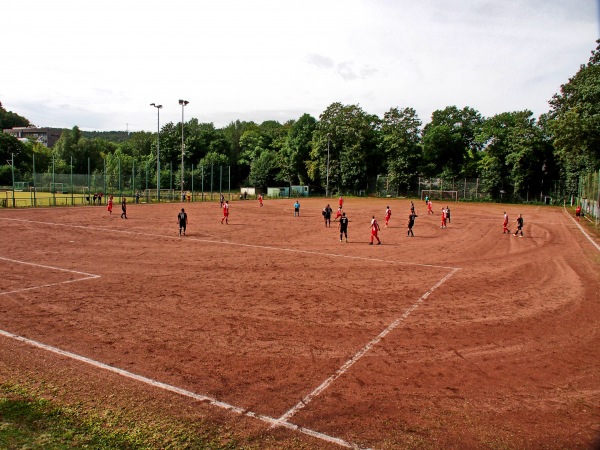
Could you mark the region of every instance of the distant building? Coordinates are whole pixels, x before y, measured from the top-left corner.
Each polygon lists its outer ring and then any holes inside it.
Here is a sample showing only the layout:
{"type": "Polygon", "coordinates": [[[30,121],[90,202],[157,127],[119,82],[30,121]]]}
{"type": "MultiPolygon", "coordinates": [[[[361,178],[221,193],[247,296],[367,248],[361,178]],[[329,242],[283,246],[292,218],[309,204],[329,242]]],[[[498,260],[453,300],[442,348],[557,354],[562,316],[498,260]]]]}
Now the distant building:
{"type": "Polygon", "coordinates": [[[3,129],[3,132],[12,135],[20,140],[25,140],[37,142],[51,148],[60,137],[63,131],[62,129],[52,128],[44,127],[46,128],[26,127],[15,127],[10,129],[3,129]]]}

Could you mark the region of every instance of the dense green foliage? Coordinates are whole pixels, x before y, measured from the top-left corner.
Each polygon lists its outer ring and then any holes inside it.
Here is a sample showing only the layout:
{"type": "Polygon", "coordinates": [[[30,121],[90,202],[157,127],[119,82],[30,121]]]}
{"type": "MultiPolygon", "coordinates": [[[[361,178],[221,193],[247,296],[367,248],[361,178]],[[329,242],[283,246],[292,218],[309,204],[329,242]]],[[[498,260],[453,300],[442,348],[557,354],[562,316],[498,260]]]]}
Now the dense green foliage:
{"type": "MultiPolygon", "coordinates": [[[[540,195],[559,183],[563,196],[576,193],[578,176],[600,168],[600,40],[588,62],[551,99],[549,112],[536,120],[530,110],[506,112],[487,118],[471,107],[450,106],[433,112],[430,122],[424,125],[414,109],[393,107],[380,118],[365,111],[358,105],[331,104],[317,119],[307,114],[284,124],[272,120],[261,123],[235,121],[220,129],[209,123],[201,123],[195,118],[183,124],[166,123],[160,131],[161,186],[166,186],[167,170],[173,167],[179,186],[183,130],[185,150],[184,168],[230,166],[232,186],[254,186],[263,189],[268,186],[297,184],[311,185],[312,191],[350,194],[371,188],[377,176],[384,176],[397,191],[410,190],[419,176],[449,179],[460,178],[478,178],[489,199],[499,199],[504,194],[516,199],[540,195]]],[[[52,150],[42,149],[36,144],[20,142],[9,136],[0,136],[0,185],[11,185],[11,168],[3,163],[15,155],[16,180],[27,179],[32,170],[32,156],[35,155],[37,172],[46,171],[53,160],[56,173],[100,173],[106,168],[107,176],[114,178],[117,173],[132,173],[135,167],[149,168],[152,185],[156,182],[157,133],[83,132],[75,127],[65,131],[52,150]]],[[[19,116],[0,108],[0,121],[14,123],[19,116]]]]}

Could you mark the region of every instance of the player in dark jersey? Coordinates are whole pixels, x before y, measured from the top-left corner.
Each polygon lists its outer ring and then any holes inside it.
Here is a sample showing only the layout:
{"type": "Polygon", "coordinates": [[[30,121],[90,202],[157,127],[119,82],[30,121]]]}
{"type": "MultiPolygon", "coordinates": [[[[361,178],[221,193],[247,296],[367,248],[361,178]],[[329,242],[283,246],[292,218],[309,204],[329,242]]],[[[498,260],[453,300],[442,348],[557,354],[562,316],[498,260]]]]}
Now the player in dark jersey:
{"type": "Polygon", "coordinates": [[[346,242],[347,244],[348,240],[347,231],[349,219],[346,216],[345,212],[344,212],[339,220],[340,240],[341,243],[342,241],[342,237],[345,236],[346,242]]]}
{"type": "Polygon", "coordinates": [[[126,210],[127,206],[126,205],[126,198],[124,197],[123,196],[121,205],[122,211],[121,218],[123,218],[127,219],[126,210]]]}
{"type": "Polygon", "coordinates": [[[517,236],[520,232],[520,237],[523,237],[523,231],[524,219],[523,219],[521,214],[520,214],[516,221],[517,227],[517,229],[515,233],[514,232],[514,236],[517,236]]]}
{"type": "Polygon", "coordinates": [[[182,231],[184,236],[186,233],[186,227],[188,222],[187,213],[186,214],[184,208],[182,208],[180,213],[178,214],[178,218],[177,220],[179,224],[179,234],[182,235],[182,231]]]}
{"type": "Polygon", "coordinates": [[[415,221],[415,218],[418,216],[413,212],[412,211],[408,218],[407,228],[408,226],[407,233],[407,237],[414,237],[414,234],[412,229],[414,225],[415,221]]]}

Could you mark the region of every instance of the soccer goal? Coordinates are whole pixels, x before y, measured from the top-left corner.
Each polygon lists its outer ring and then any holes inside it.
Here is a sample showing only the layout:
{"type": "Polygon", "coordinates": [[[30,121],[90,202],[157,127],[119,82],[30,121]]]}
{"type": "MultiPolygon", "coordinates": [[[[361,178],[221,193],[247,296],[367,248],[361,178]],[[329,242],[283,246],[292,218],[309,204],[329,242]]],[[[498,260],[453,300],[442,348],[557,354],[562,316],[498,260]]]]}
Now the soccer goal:
{"type": "Polygon", "coordinates": [[[458,201],[458,191],[438,190],[421,190],[421,200],[425,200],[426,197],[431,200],[443,200],[458,201]]]}
{"type": "Polygon", "coordinates": [[[58,193],[62,194],[63,192],[63,183],[50,183],[50,192],[58,193]]]}

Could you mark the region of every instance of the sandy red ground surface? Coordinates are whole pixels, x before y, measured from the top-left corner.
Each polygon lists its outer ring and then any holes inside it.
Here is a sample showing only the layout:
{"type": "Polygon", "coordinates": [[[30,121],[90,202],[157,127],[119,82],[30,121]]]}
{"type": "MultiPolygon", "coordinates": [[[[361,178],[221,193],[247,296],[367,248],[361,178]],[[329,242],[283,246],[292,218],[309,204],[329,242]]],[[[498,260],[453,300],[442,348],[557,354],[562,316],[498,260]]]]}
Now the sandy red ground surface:
{"type": "Polygon", "coordinates": [[[350,219],[349,242],[340,242],[336,222],[325,228],[321,214],[324,199],[301,200],[301,217],[293,217],[293,200],[267,200],[261,209],[255,201],[231,201],[230,225],[222,225],[219,203],[184,204],[189,216],[188,235],[179,237],[176,217],[182,204],[128,205],[128,220],[120,219],[118,205],[111,217],[104,207],[0,210],[0,330],[205,397],[201,401],[6,336],[0,335],[0,381],[18,381],[27,376],[60,384],[66,393],[85,382],[88,401],[123,407],[147,404],[169,415],[223,422],[240,436],[253,435],[271,449],[301,444],[309,448],[340,448],[344,445],[375,448],[587,448],[600,434],[600,254],[561,207],[451,203],[451,221],[446,229],[440,229],[439,202],[434,205],[435,216],[427,216],[424,203],[418,202],[414,239],[405,237],[409,200],[349,199],[344,208],[350,219]],[[503,211],[514,221],[520,212],[525,217],[525,237],[502,234],[503,211]],[[380,219],[382,245],[368,246],[370,216],[380,219]],[[389,228],[383,228],[383,215],[388,204],[393,212],[389,228]],[[270,428],[275,419],[287,425],[270,428]]]}

